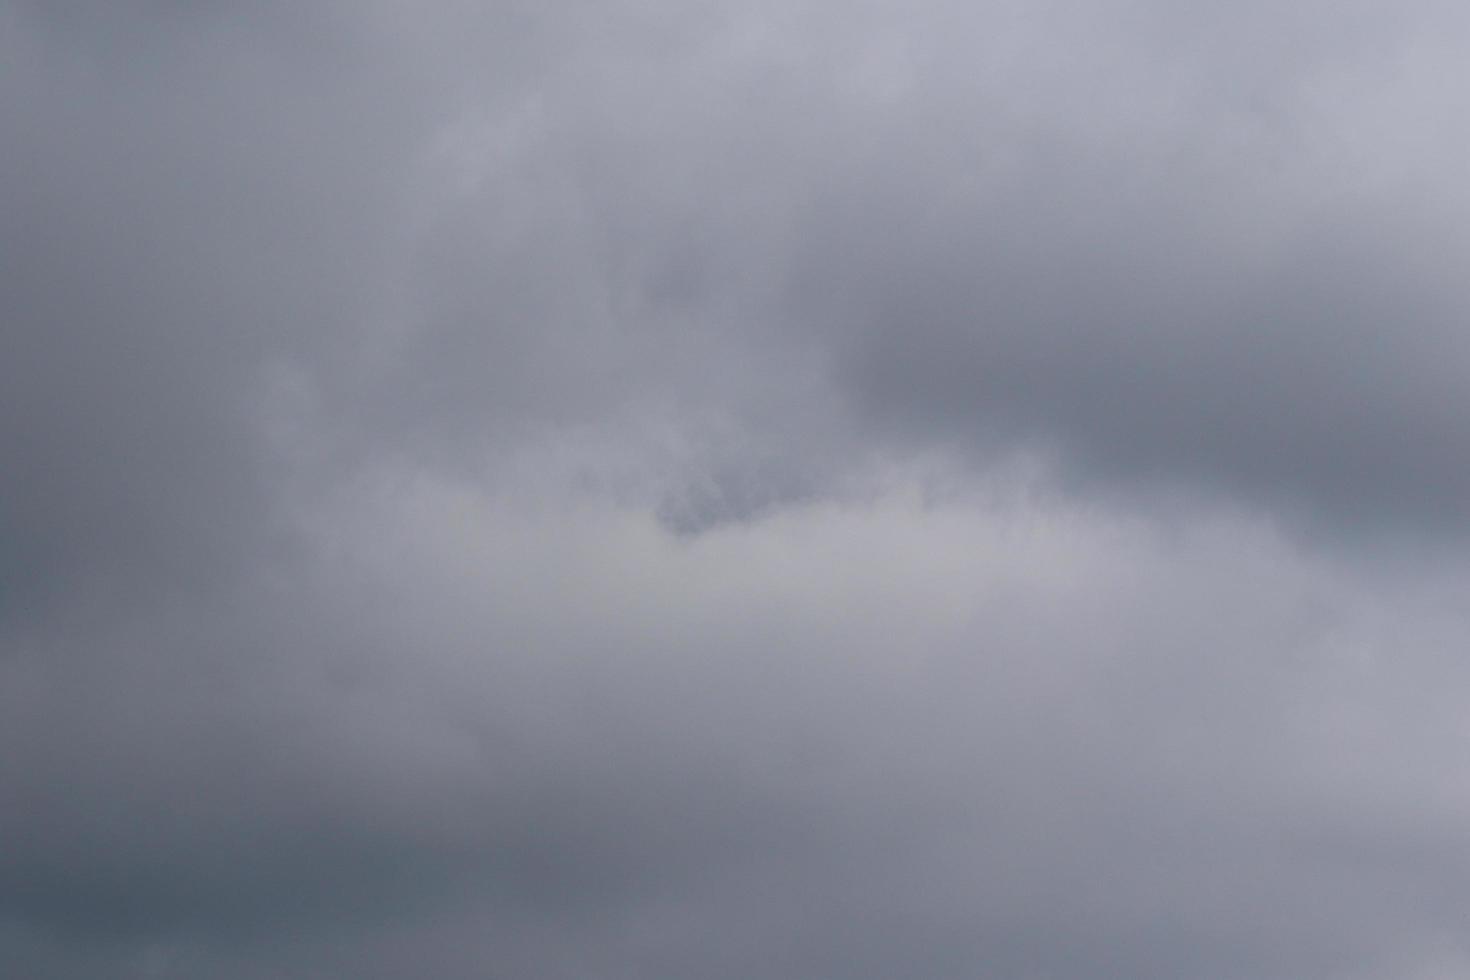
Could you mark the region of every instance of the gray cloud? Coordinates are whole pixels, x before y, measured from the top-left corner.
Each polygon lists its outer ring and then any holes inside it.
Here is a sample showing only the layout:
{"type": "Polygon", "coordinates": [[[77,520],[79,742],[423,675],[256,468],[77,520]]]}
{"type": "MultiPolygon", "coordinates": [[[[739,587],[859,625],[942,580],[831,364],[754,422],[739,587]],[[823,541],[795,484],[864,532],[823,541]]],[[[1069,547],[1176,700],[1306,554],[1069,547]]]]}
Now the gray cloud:
{"type": "Polygon", "coordinates": [[[1463,624],[1431,601],[1374,598],[1374,588],[1293,558],[1267,535],[1232,522],[1172,544],[1148,532],[1054,513],[918,507],[900,498],[863,507],[815,508],[680,543],[638,512],[505,505],[456,487],[425,486],[407,495],[339,501],[328,535],[342,565],[319,570],[337,592],[307,598],[330,632],[312,643],[306,614],[274,601],[271,615],[296,621],[288,635],[264,638],[215,614],[203,618],[245,650],[133,652],[71,673],[28,659],[8,671],[7,742],[46,735],[5,777],[29,807],[10,825],[18,847],[0,875],[18,921],[134,957],[161,950],[251,975],[318,962],[387,977],[413,954],[442,958],[444,976],[471,976],[483,965],[613,973],[890,972],[909,962],[937,974],[1171,975],[1189,963],[1201,975],[1346,975],[1351,963],[1417,963],[1449,940],[1461,898],[1455,850],[1464,803],[1453,787],[1457,700],[1433,688],[1459,675],[1451,647],[1463,624]],[[370,967],[379,931],[406,944],[396,966],[370,967]],[[275,959],[278,934],[303,961],[275,959]]]}
{"type": "Polygon", "coordinates": [[[26,976],[1052,977],[1431,978],[1464,974],[1463,595],[1460,343],[1457,12],[1444,5],[949,4],[439,4],[0,4],[0,294],[6,310],[0,400],[0,956],[26,976]]]}

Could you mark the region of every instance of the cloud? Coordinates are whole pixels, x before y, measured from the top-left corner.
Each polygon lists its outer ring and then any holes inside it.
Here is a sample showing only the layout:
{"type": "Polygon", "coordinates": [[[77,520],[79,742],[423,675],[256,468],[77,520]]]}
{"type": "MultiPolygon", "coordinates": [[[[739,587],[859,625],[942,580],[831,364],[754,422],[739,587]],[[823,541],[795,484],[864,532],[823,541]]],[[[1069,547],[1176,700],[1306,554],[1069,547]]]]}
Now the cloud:
{"type": "Polygon", "coordinates": [[[1457,11],[1430,3],[1192,9],[1145,3],[923,4],[443,4],[0,5],[0,207],[5,342],[0,383],[0,955],[27,976],[469,976],[1440,977],[1464,972],[1463,602],[1461,430],[1457,11]]]}
{"type": "Polygon", "coordinates": [[[23,802],[1,878],[11,916],[83,949],[110,942],[121,957],[196,956],[214,972],[300,971],[291,954],[373,974],[368,951],[392,942],[466,977],[485,962],[626,974],[885,973],[907,962],[938,973],[1170,976],[1187,966],[1205,975],[1344,975],[1350,963],[1413,963],[1449,943],[1460,899],[1454,853],[1465,802],[1452,777],[1461,726],[1451,686],[1462,618],[1423,586],[1390,601],[1373,584],[1299,557],[1268,530],[1228,518],[1173,538],[1139,523],[1035,505],[930,504],[902,489],[864,505],[814,505],[687,540],[668,535],[650,515],[590,501],[508,502],[439,481],[390,479],[338,501],[312,524],[320,560],[293,600],[235,595],[244,625],[208,610],[140,624],[153,650],[131,650],[117,625],[7,662],[6,742],[34,747],[11,761],[5,782],[23,802]]]}

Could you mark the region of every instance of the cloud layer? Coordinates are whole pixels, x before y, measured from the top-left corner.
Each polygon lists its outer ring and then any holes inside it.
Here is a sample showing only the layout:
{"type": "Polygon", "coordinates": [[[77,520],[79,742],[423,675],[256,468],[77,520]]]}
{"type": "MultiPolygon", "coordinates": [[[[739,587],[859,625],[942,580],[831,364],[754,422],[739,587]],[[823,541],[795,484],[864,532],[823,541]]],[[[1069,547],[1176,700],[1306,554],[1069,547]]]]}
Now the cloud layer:
{"type": "Polygon", "coordinates": [[[0,388],[0,956],[30,977],[978,977],[1436,979],[1466,972],[1465,610],[1464,259],[1459,10],[1438,3],[1193,7],[1158,3],[434,4],[0,4],[0,297],[6,310],[0,388]]]}

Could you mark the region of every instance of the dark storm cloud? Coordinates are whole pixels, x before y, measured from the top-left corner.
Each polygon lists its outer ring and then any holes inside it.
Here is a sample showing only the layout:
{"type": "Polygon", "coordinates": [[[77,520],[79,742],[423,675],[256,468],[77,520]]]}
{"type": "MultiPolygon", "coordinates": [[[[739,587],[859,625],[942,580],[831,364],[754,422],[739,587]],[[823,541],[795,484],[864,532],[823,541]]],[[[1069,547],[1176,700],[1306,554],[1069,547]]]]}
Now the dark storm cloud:
{"type": "Polygon", "coordinates": [[[1058,455],[1064,467],[1085,480],[1182,482],[1261,503],[1341,531],[1389,524],[1441,530],[1461,520],[1469,476],[1463,454],[1464,295],[1453,268],[1464,253],[1464,232],[1425,202],[1356,200],[1315,213],[1284,216],[1244,178],[1201,173],[1195,160],[1167,159],[1130,146],[1113,159],[1091,159],[1090,147],[1065,146],[1028,152],[1015,177],[956,204],[956,213],[924,212],[921,193],[895,186],[880,212],[867,217],[856,202],[886,197],[864,178],[825,209],[811,253],[816,266],[801,284],[841,353],[843,383],[866,420],[908,439],[957,442],[991,454],[1019,441],[1058,455]],[[1248,215],[1207,212],[1217,194],[1248,215]]]}
{"type": "Polygon", "coordinates": [[[1453,550],[1390,565],[1359,549],[1347,567],[1275,529],[1448,530],[1463,516],[1460,225],[1456,12],[1420,5],[950,4],[904,4],[41,4],[0,4],[0,301],[0,958],[24,976],[704,977],[1431,978],[1464,974],[1465,838],[1462,567],[1453,550]],[[1191,490],[1165,514],[1151,486],[1191,490]]]}
{"type": "MultiPolygon", "coordinates": [[[[858,445],[975,450],[982,463],[1019,447],[1054,455],[1065,478],[1111,490],[1175,484],[1273,509],[1313,529],[1439,531],[1459,521],[1468,478],[1460,459],[1464,231],[1453,45],[1465,26],[1453,11],[1425,5],[1394,17],[1374,4],[1327,11],[1247,5],[1225,17],[1138,4],[967,7],[934,3],[913,14],[870,3],[834,26],[818,4],[737,12],[713,6],[674,19],[627,7],[579,29],[561,25],[546,63],[515,78],[470,78],[471,95],[423,169],[433,200],[405,303],[410,328],[367,400],[382,426],[413,425],[416,440],[524,432],[525,423],[589,426],[668,413],[733,415],[758,435],[756,500],[800,499],[858,445]]],[[[735,486],[716,460],[699,462],[691,479],[735,486]]],[[[758,512],[745,491],[729,491],[731,515],[758,512]]]]}
{"type": "Polygon", "coordinates": [[[922,49],[894,104],[851,120],[799,220],[792,278],[796,329],[819,329],[835,360],[838,382],[866,423],[906,441],[967,447],[991,456],[1019,442],[1056,456],[1069,477],[1113,486],[1175,483],[1250,500],[1335,531],[1406,527],[1437,533],[1462,521],[1470,474],[1464,462],[1465,291],[1458,271],[1468,251],[1457,175],[1466,154],[1460,131],[1454,47],[1437,35],[1464,37],[1461,19],[1432,9],[1385,21],[1383,9],[1355,7],[1319,20],[1247,5],[1224,20],[1196,10],[1183,20],[1147,4],[1102,12],[1038,8],[1045,27],[999,16],[998,26],[1022,31],[1020,50],[969,35],[922,49]]]}

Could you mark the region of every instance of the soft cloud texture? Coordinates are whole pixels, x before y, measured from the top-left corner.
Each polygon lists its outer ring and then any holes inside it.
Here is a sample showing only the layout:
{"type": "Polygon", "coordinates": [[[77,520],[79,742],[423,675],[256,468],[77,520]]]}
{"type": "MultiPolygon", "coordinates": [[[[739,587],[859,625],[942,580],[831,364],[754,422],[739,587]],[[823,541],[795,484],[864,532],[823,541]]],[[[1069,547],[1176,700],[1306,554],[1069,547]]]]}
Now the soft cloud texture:
{"type": "Polygon", "coordinates": [[[1465,643],[1463,293],[1462,13],[1449,5],[888,4],[0,4],[0,294],[6,312],[0,386],[0,957],[29,977],[632,977],[1441,978],[1466,972],[1465,643]]]}

